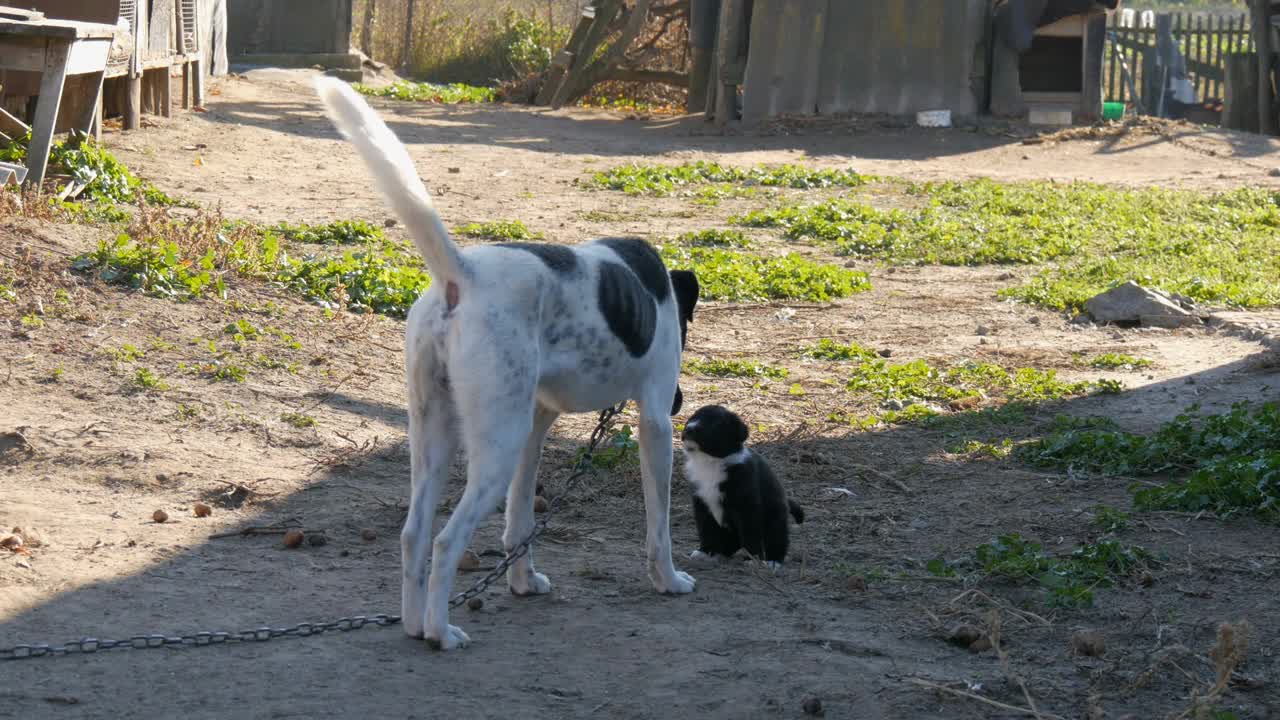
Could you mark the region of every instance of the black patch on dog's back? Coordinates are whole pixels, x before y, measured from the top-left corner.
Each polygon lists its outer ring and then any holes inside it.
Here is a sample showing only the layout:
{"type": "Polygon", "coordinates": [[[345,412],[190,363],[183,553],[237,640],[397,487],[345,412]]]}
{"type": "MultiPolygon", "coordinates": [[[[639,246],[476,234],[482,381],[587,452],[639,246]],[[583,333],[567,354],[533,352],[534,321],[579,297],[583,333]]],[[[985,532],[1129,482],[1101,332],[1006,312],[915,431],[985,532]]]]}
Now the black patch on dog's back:
{"type": "Polygon", "coordinates": [[[670,292],[670,281],[665,265],[656,250],[645,241],[637,238],[609,238],[598,241],[619,255],[624,262],[658,303],[665,302],[670,292]]]}
{"type": "Polygon", "coordinates": [[[566,274],[576,272],[578,265],[578,259],[574,251],[570,248],[562,245],[539,243],[533,243],[511,242],[498,244],[497,246],[529,252],[539,258],[548,268],[557,273],[566,274]]]}
{"type": "Polygon", "coordinates": [[[657,308],[652,294],[643,287],[636,275],[621,264],[605,261],[599,265],[598,296],[599,308],[613,334],[620,340],[633,357],[641,357],[646,353],[652,343],[656,330],[657,308]]]}

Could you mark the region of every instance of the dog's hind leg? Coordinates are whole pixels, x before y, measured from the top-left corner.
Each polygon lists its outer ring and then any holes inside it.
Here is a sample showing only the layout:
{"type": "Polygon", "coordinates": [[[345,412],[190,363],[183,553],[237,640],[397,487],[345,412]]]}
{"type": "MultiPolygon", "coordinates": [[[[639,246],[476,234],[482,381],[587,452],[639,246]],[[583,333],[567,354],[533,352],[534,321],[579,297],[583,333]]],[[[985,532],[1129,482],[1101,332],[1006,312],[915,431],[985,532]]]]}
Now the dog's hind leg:
{"type": "Polygon", "coordinates": [[[501,367],[493,367],[486,359],[501,355],[490,346],[482,348],[462,348],[459,355],[473,359],[468,372],[453,374],[453,397],[458,407],[464,446],[467,450],[467,483],[463,494],[445,527],[434,539],[431,571],[428,582],[427,613],[425,638],[430,646],[445,650],[467,645],[470,639],[461,629],[448,623],[448,608],[458,564],[474,532],[485,517],[494,511],[513,478],[533,428],[535,368],[508,355],[501,367]]]}
{"type": "Polygon", "coordinates": [[[409,350],[406,358],[408,389],[409,440],[412,485],[409,510],[401,535],[402,565],[402,620],[406,634],[416,638],[423,638],[426,612],[428,557],[436,508],[458,445],[456,413],[448,389],[444,371],[424,335],[414,332],[411,322],[407,346],[409,350]]]}
{"type": "Polygon", "coordinates": [[[670,532],[670,492],[673,455],[672,436],[672,424],[668,414],[671,407],[671,394],[656,393],[656,398],[638,402],[640,414],[639,431],[640,456],[647,525],[646,540],[648,575],[660,593],[679,594],[689,593],[694,589],[695,581],[692,576],[675,568],[672,557],[672,546],[670,532]]]}
{"type": "MultiPolygon", "coordinates": [[[[534,412],[533,425],[507,495],[506,508],[506,525],[503,537],[504,549],[509,553],[521,542],[525,540],[534,527],[534,500],[538,468],[542,449],[546,436],[559,414],[539,404],[534,412]]],[[[534,570],[531,546],[527,552],[513,564],[508,573],[508,583],[511,593],[520,596],[550,593],[551,583],[545,575],[534,570]]]]}

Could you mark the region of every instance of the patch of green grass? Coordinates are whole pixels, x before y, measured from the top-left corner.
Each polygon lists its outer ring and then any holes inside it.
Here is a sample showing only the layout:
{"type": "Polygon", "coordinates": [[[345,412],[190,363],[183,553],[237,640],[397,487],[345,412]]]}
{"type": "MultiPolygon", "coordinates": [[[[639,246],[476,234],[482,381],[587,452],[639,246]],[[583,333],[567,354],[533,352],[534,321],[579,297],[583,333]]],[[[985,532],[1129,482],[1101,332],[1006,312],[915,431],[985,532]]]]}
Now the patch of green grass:
{"type": "Polygon", "coordinates": [[[785,165],[774,167],[761,166],[745,168],[721,165],[717,163],[700,161],[678,165],[624,165],[593,175],[589,184],[597,187],[625,192],[629,194],[663,196],[688,193],[694,186],[708,184],[725,184],[803,189],[834,187],[857,187],[867,183],[868,177],[849,170],[814,169],[796,165],[785,165]]]}
{"type": "Polygon", "coordinates": [[[397,317],[405,317],[409,308],[430,285],[431,279],[418,257],[397,246],[388,245],[379,249],[369,248],[359,251],[348,251],[337,257],[316,257],[288,263],[276,273],[276,279],[289,288],[311,299],[358,311],[368,310],[397,317]]]}
{"type": "Polygon", "coordinates": [[[863,362],[854,370],[845,387],[852,392],[869,393],[884,401],[948,401],[999,394],[1011,400],[1027,402],[1043,402],[1063,399],[1098,390],[1111,390],[1112,386],[1090,381],[1066,382],[1057,378],[1055,371],[1021,367],[1011,372],[997,365],[971,362],[944,369],[938,368],[923,360],[892,364],[878,357],[863,362]]]}
{"type": "Polygon", "coordinates": [[[248,370],[242,366],[234,363],[228,363],[221,360],[216,360],[211,362],[202,364],[197,367],[198,373],[209,378],[221,381],[244,382],[248,376],[248,370]]]}
{"type": "Polygon", "coordinates": [[[789,371],[785,368],[768,365],[753,361],[737,360],[709,360],[689,359],[684,362],[684,371],[691,373],[710,377],[765,378],[781,380],[789,376],[789,371]]]}
{"type": "Polygon", "coordinates": [[[171,388],[168,383],[158,375],[148,368],[138,368],[132,377],[132,384],[137,389],[149,392],[163,392],[171,388]]]}
{"type": "Polygon", "coordinates": [[[496,221],[463,225],[454,231],[458,234],[471,237],[505,241],[523,241],[541,239],[543,234],[531,231],[521,220],[501,220],[496,221]]]}
{"type": "Polygon", "coordinates": [[[360,83],[353,84],[354,89],[367,96],[390,98],[405,101],[451,104],[470,103],[485,103],[494,102],[496,98],[495,89],[486,87],[479,87],[462,83],[440,84],[402,80],[390,85],[376,88],[360,83]]]}
{"type": "Polygon", "coordinates": [[[1044,589],[1047,604],[1060,607],[1086,607],[1094,605],[1094,588],[1112,586],[1118,581],[1133,576],[1153,562],[1151,554],[1140,546],[1124,544],[1114,540],[1103,540],[1078,546],[1069,557],[1056,557],[1046,554],[1041,545],[1014,533],[1001,536],[976,548],[973,560],[984,575],[1004,578],[1016,582],[1032,582],[1044,589]]]}
{"type": "Polygon", "coordinates": [[[174,412],[174,418],[180,421],[190,420],[198,417],[201,413],[201,409],[197,406],[187,405],[180,402],[174,412]]]}
{"type": "Polygon", "coordinates": [[[637,213],[617,211],[595,210],[581,212],[581,218],[586,221],[590,222],[605,223],[617,223],[640,220],[643,216],[637,213]]]}
{"type": "Polygon", "coordinates": [[[309,415],[297,413],[286,413],[281,416],[281,420],[287,424],[299,429],[305,429],[317,426],[317,420],[313,417],[309,415]]]}
{"type": "Polygon", "coordinates": [[[1151,435],[1133,434],[1109,427],[1062,428],[1025,447],[1019,456],[1033,464],[1051,467],[1073,467],[1114,475],[1142,477],[1171,476],[1182,478],[1161,484],[1140,483],[1131,486],[1137,508],[1176,510],[1195,512],[1208,510],[1225,517],[1248,513],[1272,522],[1280,522],[1280,405],[1274,402],[1253,406],[1241,402],[1225,413],[1198,417],[1196,407],[1160,427],[1151,435]]]}
{"type": "Polygon", "coordinates": [[[48,380],[49,382],[54,383],[61,382],[65,375],[65,368],[61,365],[57,365],[50,373],[48,380]]]}
{"type": "MultiPolygon", "coordinates": [[[[113,155],[84,132],[74,130],[69,139],[54,144],[50,151],[49,165],[70,176],[72,184],[85,186],[79,197],[86,201],[97,203],[136,203],[141,200],[154,207],[186,206],[191,208],[191,203],[175,199],[137,177],[113,155]]],[[[30,140],[30,132],[25,136],[0,145],[0,161],[24,162],[30,140]]],[[[67,203],[71,207],[79,207],[79,204],[67,203]]],[[[56,200],[50,204],[60,205],[56,200]]]]}
{"type": "Polygon", "coordinates": [[[870,289],[871,285],[866,273],[837,266],[817,263],[794,254],[775,257],[765,257],[713,248],[691,248],[665,244],[660,251],[669,268],[693,270],[698,276],[702,299],[736,301],[798,300],[825,301],[850,296],[870,289]]]}
{"type": "Polygon", "coordinates": [[[1046,268],[1023,285],[1002,290],[1000,296],[1056,309],[1080,310],[1089,297],[1126,281],[1188,296],[1197,301],[1251,307],[1280,304],[1280,194],[1258,188],[1208,195],[1179,190],[1145,189],[1122,190],[1086,183],[1061,184],[1048,182],[1004,184],[986,180],[906,185],[907,193],[923,205],[913,210],[883,210],[845,199],[751,213],[731,220],[749,226],[781,228],[792,239],[810,239],[833,247],[837,253],[901,263],[927,263],[951,265],[1002,264],[1047,264],[1046,268]]]}
{"type": "Polygon", "coordinates": [[[340,220],[320,225],[280,223],[272,229],[285,239],[303,243],[326,245],[349,245],[381,242],[386,239],[383,229],[362,220],[340,220]]]}
{"type": "Polygon", "coordinates": [[[240,343],[257,339],[261,336],[262,332],[248,320],[241,318],[227,325],[224,329],[225,334],[231,335],[233,342],[240,343]]]}
{"type": "Polygon", "coordinates": [[[44,327],[45,321],[38,315],[34,312],[29,312],[21,317],[19,322],[23,327],[33,329],[44,327]]]}
{"type": "Polygon", "coordinates": [[[1097,369],[1118,370],[1134,370],[1147,368],[1153,365],[1153,361],[1121,353],[1103,353],[1088,359],[1086,364],[1090,367],[1097,369]]]}
{"type": "Polygon", "coordinates": [[[741,231],[720,229],[706,229],[699,231],[694,231],[683,233],[676,238],[677,242],[696,247],[746,248],[751,245],[751,241],[741,231]]]}
{"type": "Polygon", "coordinates": [[[800,355],[807,358],[828,361],[871,361],[879,358],[878,353],[855,343],[840,344],[829,338],[822,338],[815,344],[801,349],[800,355]]]}

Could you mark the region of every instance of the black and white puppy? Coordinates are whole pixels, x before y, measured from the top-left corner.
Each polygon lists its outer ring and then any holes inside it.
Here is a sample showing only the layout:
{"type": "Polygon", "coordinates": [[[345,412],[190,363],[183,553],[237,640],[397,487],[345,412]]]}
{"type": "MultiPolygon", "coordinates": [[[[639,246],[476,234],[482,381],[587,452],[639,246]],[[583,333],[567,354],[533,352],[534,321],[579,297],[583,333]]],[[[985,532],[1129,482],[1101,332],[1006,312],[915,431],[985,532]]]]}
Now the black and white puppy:
{"type": "MultiPolygon", "coordinates": [[[[641,239],[606,239],[575,246],[509,243],[459,249],[449,236],[404,146],[370,107],[344,82],[324,77],[316,87],[329,116],[370,170],[370,175],[411,236],[434,280],[429,290],[415,302],[407,318],[406,365],[412,487],[409,512],[402,532],[402,615],[405,632],[443,650],[468,644],[468,635],[447,621],[456,568],[475,530],[506,494],[504,545],[509,553],[534,529],[534,493],[542,444],[559,414],[602,410],[628,399],[637,402],[642,481],[647,519],[647,570],[657,591],[674,594],[692,592],[696,581],[673,564],[669,524],[670,483],[673,458],[671,419],[680,406],[678,381],[684,336],[698,296],[698,282],[691,272],[668,272],[659,254],[641,239]],[[458,447],[467,451],[466,488],[443,530],[432,538],[433,518],[458,447]]],[[[531,551],[517,559],[508,571],[508,588],[516,595],[545,594],[552,588],[548,578],[534,569],[531,551]]]]}
{"type": "Polygon", "coordinates": [[[730,558],[740,549],[744,549],[776,571],[784,561],[789,547],[788,513],[799,524],[803,523],[804,513],[799,505],[787,499],[783,486],[765,460],[745,447],[749,432],[746,423],[734,413],[719,405],[708,405],[697,410],[686,424],[682,436],[687,478],[694,487],[693,501],[694,515],[699,537],[699,548],[690,557],[730,558]]]}

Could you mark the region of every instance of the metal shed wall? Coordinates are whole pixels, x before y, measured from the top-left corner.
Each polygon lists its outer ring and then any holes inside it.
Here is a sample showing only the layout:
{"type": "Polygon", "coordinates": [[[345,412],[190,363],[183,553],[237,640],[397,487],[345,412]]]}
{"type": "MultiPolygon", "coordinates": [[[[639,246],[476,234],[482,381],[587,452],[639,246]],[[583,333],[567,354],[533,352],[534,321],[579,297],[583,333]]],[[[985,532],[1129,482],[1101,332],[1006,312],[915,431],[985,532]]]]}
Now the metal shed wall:
{"type": "Polygon", "coordinates": [[[904,114],[931,109],[949,109],[956,115],[977,114],[983,98],[988,0],[755,0],[748,62],[743,87],[743,122],[757,122],[772,115],[850,112],[904,114]]]}
{"type": "Polygon", "coordinates": [[[250,54],[344,54],[349,52],[352,21],[352,0],[225,0],[228,19],[228,52],[232,57],[250,54]]]}

